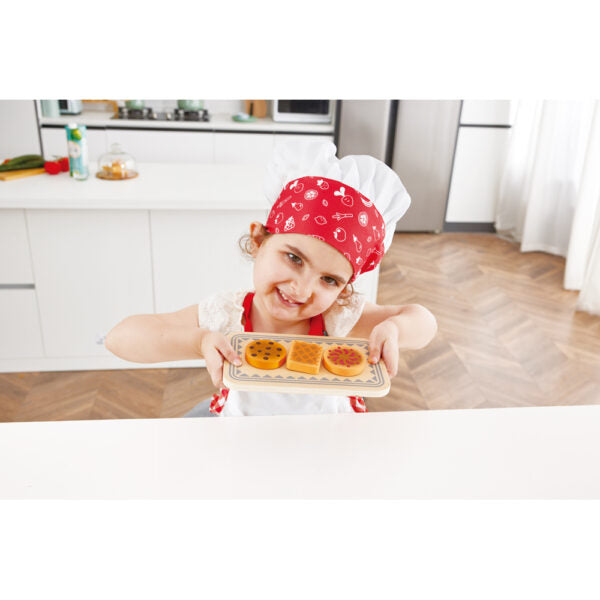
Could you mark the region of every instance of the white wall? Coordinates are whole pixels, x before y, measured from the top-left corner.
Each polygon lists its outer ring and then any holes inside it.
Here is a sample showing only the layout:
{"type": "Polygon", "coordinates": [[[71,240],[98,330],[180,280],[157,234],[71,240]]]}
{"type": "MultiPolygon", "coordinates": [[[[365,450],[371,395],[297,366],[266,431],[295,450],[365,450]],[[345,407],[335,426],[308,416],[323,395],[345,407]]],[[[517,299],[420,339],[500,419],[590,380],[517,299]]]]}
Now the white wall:
{"type": "Polygon", "coordinates": [[[0,163],[4,159],[26,154],[40,154],[40,146],[34,100],[0,100],[0,163]]]}

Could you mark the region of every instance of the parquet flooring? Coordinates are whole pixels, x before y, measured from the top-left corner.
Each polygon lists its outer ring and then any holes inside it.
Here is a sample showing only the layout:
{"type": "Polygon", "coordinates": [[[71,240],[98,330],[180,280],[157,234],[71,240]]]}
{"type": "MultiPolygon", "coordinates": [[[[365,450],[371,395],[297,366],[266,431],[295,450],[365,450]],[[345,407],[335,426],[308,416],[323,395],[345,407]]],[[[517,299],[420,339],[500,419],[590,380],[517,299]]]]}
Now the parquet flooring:
{"type": "MultiPolygon", "coordinates": [[[[390,395],[366,400],[369,411],[535,406],[600,403],[600,317],[574,311],[577,293],[563,290],[564,259],[546,253],[520,253],[517,245],[491,234],[447,233],[438,235],[398,233],[381,267],[378,303],[421,303],[437,316],[439,331],[434,340],[423,350],[402,352],[399,373],[393,380],[390,395]]],[[[0,374],[0,421],[15,421],[179,417],[214,391],[205,369],[174,369],[23,373],[0,374]]]]}

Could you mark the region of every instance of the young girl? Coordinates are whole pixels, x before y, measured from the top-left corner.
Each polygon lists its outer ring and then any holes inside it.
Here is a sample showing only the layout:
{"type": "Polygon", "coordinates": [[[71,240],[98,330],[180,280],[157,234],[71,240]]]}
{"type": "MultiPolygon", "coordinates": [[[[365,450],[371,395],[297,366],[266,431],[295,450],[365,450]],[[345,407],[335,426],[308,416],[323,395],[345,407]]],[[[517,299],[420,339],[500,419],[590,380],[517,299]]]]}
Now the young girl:
{"type": "Polygon", "coordinates": [[[437,328],[434,316],[421,305],[376,305],[352,290],[352,283],[359,275],[375,268],[392,242],[396,223],[409,207],[410,199],[398,176],[382,162],[368,156],[348,156],[337,160],[334,144],[297,143],[281,147],[268,166],[265,190],[272,207],[264,225],[258,222],[251,223],[246,242],[247,251],[254,260],[254,291],[247,290],[219,293],[174,313],[130,316],[110,331],[106,339],[106,347],[122,359],[145,363],[204,358],[213,384],[221,391],[197,406],[188,416],[301,414],[345,412],[366,412],[364,399],[357,397],[245,392],[222,389],[223,359],[241,365],[241,361],[226,338],[226,334],[243,331],[364,338],[369,339],[369,362],[377,362],[382,358],[391,377],[397,374],[399,350],[423,348],[433,338],[437,328]]]}

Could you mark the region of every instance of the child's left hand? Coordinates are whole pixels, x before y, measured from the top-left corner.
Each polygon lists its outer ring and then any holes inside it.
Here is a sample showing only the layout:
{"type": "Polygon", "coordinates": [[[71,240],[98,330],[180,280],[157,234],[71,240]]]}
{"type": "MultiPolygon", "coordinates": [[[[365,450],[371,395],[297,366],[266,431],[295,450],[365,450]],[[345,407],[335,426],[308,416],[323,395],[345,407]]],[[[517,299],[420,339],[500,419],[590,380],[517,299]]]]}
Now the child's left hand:
{"type": "Polygon", "coordinates": [[[369,355],[368,359],[369,363],[377,363],[382,356],[390,377],[394,377],[397,374],[399,349],[398,340],[398,328],[393,322],[388,319],[383,321],[374,327],[369,338],[369,355]]]}

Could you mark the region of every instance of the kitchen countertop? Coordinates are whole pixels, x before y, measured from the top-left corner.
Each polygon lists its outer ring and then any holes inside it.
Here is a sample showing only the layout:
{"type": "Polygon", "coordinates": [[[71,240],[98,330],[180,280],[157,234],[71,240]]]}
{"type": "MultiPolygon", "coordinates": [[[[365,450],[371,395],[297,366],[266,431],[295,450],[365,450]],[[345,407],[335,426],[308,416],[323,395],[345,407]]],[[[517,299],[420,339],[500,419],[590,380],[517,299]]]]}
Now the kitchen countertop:
{"type": "Polygon", "coordinates": [[[214,130],[238,132],[257,132],[262,131],[283,133],[326,134],[334,135],[334,126],[331,122],[327,124],[309,123],[292,123],[276,122],[270,117],[259,119],[251,123],[240,123],[232,120],[232,114],[210,114],[210,122],[133,120],[111,119],[113,112],[85,111],[79,115],[66,115],[54,118],[40,117],[40,126],[66,125],[73,122],[92,127],[130,128],[173,129],[205,130],[210,131],[214,130]]]}
{"type": "Polygon", "coordinates": [[[108,181],[95,178],[95,167],[91,165],[89,178],[84,181],[73,180],[66,172],[54,176],[43,174],[10,181],[0,181],[0,208],[43,209],[150,209],[241,210],[269,209],[263,192],[264,170],[253,166],[240,165],[183,163],[138,163],[138,178],[120,181],[108,181]]]}
{"type": "Polygon", "coordinates": [[[600,498],[600,444],[597,433],[600,429],[600,406],[549,407],[414,411],[382,413],[271,417],[123,420],[11,423],[0,423],[0,498],[437,498],[441,499],[488,498],[600,498]]]}

